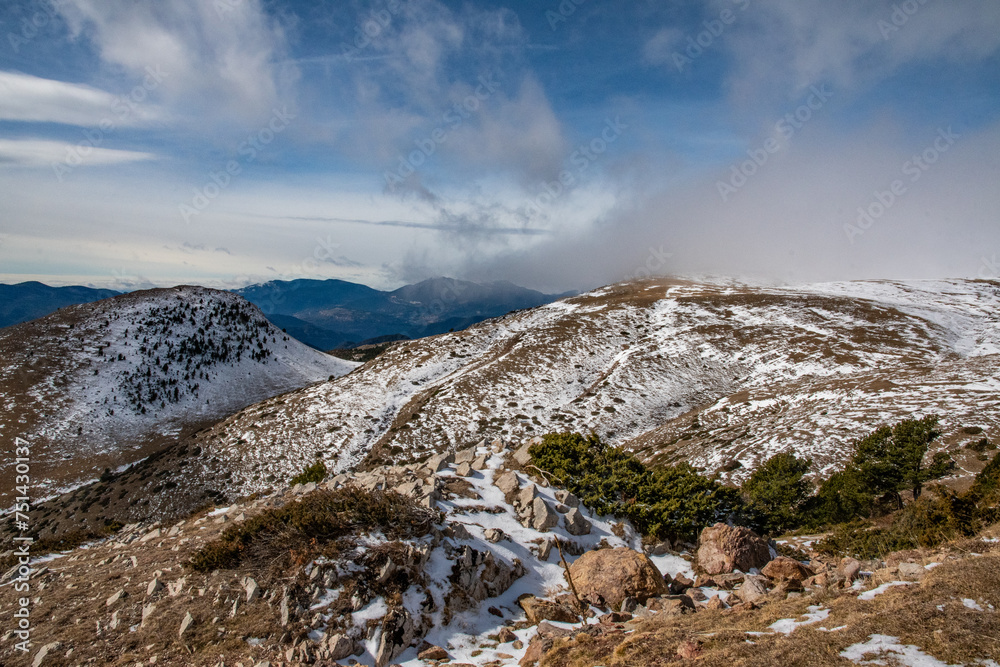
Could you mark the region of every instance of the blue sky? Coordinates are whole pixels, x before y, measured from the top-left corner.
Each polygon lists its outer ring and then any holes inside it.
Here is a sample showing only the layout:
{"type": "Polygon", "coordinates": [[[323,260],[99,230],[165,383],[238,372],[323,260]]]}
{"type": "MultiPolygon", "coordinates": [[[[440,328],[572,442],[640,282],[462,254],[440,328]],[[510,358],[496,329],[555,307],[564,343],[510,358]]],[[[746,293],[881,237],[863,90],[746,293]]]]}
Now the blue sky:
{"type": "Polygon", "coordinates": [[[34,0],[2,4],[0,25],[0,280],[129,287],[184,283],[231,286],[280,278],[343,278],[386,288],[440,274],[482,281],[504,279],[546,290],[580,289],[653,272],[791,281],[884,277],[997,277],[1000,240],[1000,5],[990,0],[841,0],[722,0],[614,3],[598,0],[530,2],[211,0],[34,0]]]}

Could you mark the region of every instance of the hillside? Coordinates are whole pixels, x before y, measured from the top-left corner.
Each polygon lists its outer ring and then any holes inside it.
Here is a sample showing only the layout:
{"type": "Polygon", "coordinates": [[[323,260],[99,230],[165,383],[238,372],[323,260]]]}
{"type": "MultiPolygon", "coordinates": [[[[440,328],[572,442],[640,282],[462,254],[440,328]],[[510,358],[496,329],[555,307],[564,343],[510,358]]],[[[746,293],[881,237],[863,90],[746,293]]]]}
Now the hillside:
{"type": "MultiPolygon", "coordinates": [[[[878,426],[918,414],[940,414],[944,435],[935,445],[952,450],[959,465],[955,485],[984,465],[962,446],[985,436],[995,441],[1000,435],[997,389],[1000,370],[1000,285],[988,282],[861,282],[779,288],[660,280],[621,284],[480,324],[464,331],[396,345],[351,374],[252,405],[116,480],[130,497],[144,497],[146,516],[178,515],[204,499],[205,492],[231,497],[279,485],[318,458],[338,473],[388,463],[407,463],[487,437],[521,438],[553,431],[596,431],[606,442],[632,449],[646,462],[685,461],[738,483],[761,461],[781,450],[813,458],[812,475],[822,475],[845,460],[851,441],[878,426]],[[158,476],[173,473],[184,465],[184,488],[164,493],[158,476]]],[[[137,507],[128,507],[129,521],[144,517],[137,507]]]]}
{"type": "MultiPolygon", "coordinates": [[[[3,665],[30,665],[320,665],[542,667],[701,665],[842,665],[859,664],[954,665],[994,665],[1000,578],[997,526],[974,539],[862,561],[816,552],[780,558],[775,551],[792,545],[765,541],[748,531],[719,524],[702,532],[699,544],[642,541],[630,523],[597,514],[577,497],[531,474],[524,444],[494,440],[418,465],[376,468],[367,473],[297,486],[199,511],[180,520],[127,525],[109,538],[35,559],[22,576],[16,565],[0,575],[0,612],[13,615],[26,608],[31,616],[30,649],[14,631],[0,649],[3,665]],[[725,553],[741,560],[719,564],[718,530],[739,536],[725,553]]],[[[815,535],[795,540],[807,551],[815,535]]]]}
{"type": "MultiPolygon", "coordinates": [[[[350,371],[356,365],[318,352],[286,336],[267,321],[256,307],[230,293],[195,287],[180,287],[131,293],[95,303],[68,307],[47,317],[0,330],[0,433],[4,435],[5,451],[12,454],[15,437],[30,443],[32,480],[36,498],[63,486],[96,478],[105,469],[135,462],[153,451],[254,402],[350,371]]],[[[4,470],[4,506],[14,478],[4,470]]]]}
{"type": "Polygon", "coordinates": [[[50,314],[60,308],[72,305],[88,303],[116,296],[120,292],[104,289],[95,289],[81,286],[53,287],[34,281],[10,285],[0,283],[0,328],[29,321],[50,314]]]}

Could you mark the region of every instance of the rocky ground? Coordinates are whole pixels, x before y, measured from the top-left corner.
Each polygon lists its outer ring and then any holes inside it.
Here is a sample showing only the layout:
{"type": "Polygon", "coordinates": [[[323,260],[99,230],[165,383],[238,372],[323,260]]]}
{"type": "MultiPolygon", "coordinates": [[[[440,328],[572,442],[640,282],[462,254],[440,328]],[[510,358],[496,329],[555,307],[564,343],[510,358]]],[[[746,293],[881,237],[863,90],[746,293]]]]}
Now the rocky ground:
{"type": "Polygon", "coordinates": [[[14,625],[3,638],[0,659],[4,665],[296,665],[300,664],[431,665],[654,665],[698,660],[699,664],[846,664],[890,656],[909,664],[991,664],[1000,630],[1000,552],[991,536],[934,551],[891,554],[877,563],[825,559],[809,553],[812,537],[778,544],[721,524],[704,530],[698,545],[643,544],[628,524],[594,515],[572,496],[531,473],[525,442],[515,450],[499,440],[404,467],[383,467],[351,477],[345,475],[203,511],[173,524],[128,525],[111,538],[37,560],[26,582],[14,568],[0,581],[0,616],[12,620],[27,595],[31,632],[29,653],[20,652],[14,625]],[[386,537],[387,531],[356,531],[321,556],[298,543],[278,545],[288,569],[256,564],[200,572],[187,565],[227,530],[271,512],[344,487],[358,494],[394,491],[405,496],[426,525],[403,539],[386,537]],[[915,656],[939,662],[905,662],[915,656]]]}

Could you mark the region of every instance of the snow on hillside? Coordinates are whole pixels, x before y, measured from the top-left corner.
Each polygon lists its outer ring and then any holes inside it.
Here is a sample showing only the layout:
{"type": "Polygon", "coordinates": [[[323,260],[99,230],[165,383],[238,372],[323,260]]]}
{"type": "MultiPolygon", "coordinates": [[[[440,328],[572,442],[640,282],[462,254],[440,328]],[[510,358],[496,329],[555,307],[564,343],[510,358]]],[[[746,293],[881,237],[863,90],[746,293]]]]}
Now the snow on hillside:
{"type": "Polygon", "coordinates": [[[114,455],[129,449],[141,450],[150,438],[175,436],[186,427],[215,421],[257,401],[349,372],[358,365],[323,354],[294,340],[269,323],[255,306],[232,294],[195,286],[133,293],[87,305],[64,309],[49,317],[5,330],[0,336],[5,362],[0,369],[0,397],[19,418],[18,424],[9,419],[2,429],[44,448],[41,458],[67,468],[100,455],[114,455]]]}
{"type": "Polygon", "coordinates": [[[653,461],[684,460],[737,479],[770,454],[789,449],[813,457],[819,472],[843,460],[849,442],[880,423],[918,414],[940,413],[947,429],[976,425],[995,438],[1000,432],[997,407],[1000,291],[995,283],[966,281],[841,283],[790,287],[761,287],[662,280],[622,284],[477,325],[471,329],[398,346],[348,376],[253,406],[198,437],[199,443],[222,462],[241,488],[257,489],[295,473],[318,456],[339,472],[365,462],[405,462],[497,435],[519,438],[552,431],[592,431],[653,461]]]}

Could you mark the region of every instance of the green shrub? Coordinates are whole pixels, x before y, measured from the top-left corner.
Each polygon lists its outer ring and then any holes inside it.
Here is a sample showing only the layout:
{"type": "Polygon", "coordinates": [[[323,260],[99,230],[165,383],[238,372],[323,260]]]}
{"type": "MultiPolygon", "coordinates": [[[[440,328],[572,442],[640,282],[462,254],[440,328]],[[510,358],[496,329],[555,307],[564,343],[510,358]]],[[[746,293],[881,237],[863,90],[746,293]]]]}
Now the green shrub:
{"type": "Polygon", "coordinates": [[[269,509],[241,523],[228,527],[218,539],[207,544],[194,554],[188,566],[202,572],[217,569],[230,569],[243,565],[284,567],[296,557],[307,558],[341,537],[355,532],[378,529],[393,539],[425,535],[437,518],[436,512],[418,505],[412,500],[394,492],[370,491],[354,488],[343,488],[335,491],[317,490],[279,508],[269,509]]]}
{"type": "Polygon", "coordinates": [[[648,468],[628,453],[602,443],[596,435],[585,437],[576,433],[546,434],[541,442],[529,448],[533,464],[551,475],[554,480],[579,497],[586,506],[603,515],[614,515],[629,519],[642,534],[660,538],[695,540],[703,527],[732,518],[742,520],[746,518],[745,508],[737,490],[723,485],[714,479],[700,475],[694,468],[685,463],[672,466],[648,468]]]}
{"type": "Polygon", "coordinates": [[[742,487],[749,509],[758,515],[759,530],[769,534],[777,534],[797,527],[802,521],[802,508],[811,490],[810,484],[803,478],[811,465],[811,460],[800,459],[789,453],[783,453],[771,457],[755,470],[742,487]]]}
{"type": "Polygon", "coordinates": [[[997,447],[986,438],[983,438],[975,442],[967,444],[964,448],[982,454],[989,450],[995,450],[997,447]]]}
{"type": "Polygon", "coordinates": [[[328,470],[322,461],[316,461],[315,463],[304,468],[302,472],[290,480],[290,485],[314,483],[319,484],[326,478],[328,470]]]}
{"type": "Polygon", "coordinates": [[[833,475],[821,485],[815,498],[809,501],[807,523],[813,526],[845,522],[858,518],[866,518],[903,508],[900,490],[911,490],[915,499],[920,497],[924,484],[950,473],[956,464],[946,452],[936,452],[930,465],[925,467],[923,462],[929,445],[941,434],[936,430],[938,416],[930,416],[919,420],[904,420],[892,426],[883,426],[855,443],[853,456],[845,469],[833,475]]]}

